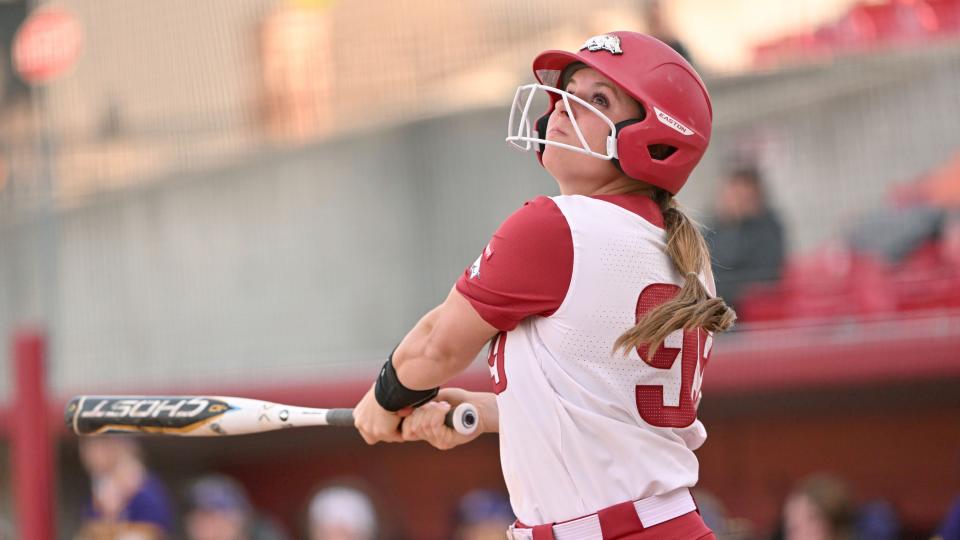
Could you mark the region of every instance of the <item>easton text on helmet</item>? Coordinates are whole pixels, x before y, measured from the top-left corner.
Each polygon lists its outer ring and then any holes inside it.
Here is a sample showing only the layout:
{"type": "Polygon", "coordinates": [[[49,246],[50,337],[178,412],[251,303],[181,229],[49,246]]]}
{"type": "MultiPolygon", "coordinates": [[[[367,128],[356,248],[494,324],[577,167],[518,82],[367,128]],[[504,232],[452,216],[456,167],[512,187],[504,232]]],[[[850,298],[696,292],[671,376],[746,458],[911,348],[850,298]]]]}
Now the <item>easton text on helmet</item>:
{"type": "Polygon", "coordinates": [[[688,136],[695,133],[690,129],[672,117],[655,106],[654,109],[657,119],[662,123],[682,134],[688,136]]]}

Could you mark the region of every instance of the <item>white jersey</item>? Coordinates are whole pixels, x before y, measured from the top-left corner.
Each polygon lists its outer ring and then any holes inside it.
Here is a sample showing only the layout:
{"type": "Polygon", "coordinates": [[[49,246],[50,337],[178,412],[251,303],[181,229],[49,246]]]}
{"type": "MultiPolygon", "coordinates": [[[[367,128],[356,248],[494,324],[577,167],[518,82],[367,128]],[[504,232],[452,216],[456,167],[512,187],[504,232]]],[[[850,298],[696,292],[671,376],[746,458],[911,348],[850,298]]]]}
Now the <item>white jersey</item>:
{"type": "Polygon", "coordinates": [[[665,253],[666,232],[640,216],[614,204],[583,196],[560,196],[551,198],[568,222],[573,243],[573,268],[567,293],[560,306],[551,316],[527,318],[513,330],[499,335],[491,345],[489,364],[498,395],[502,468],[515,514],[522,523],[532,525],[562,521],[589,514],[614,504],[664,493],[698,482],[698,461],[693,451],[705,441],[706,431],[695,417],[703,364],[710,351],[710,335],[702,331],[673,332],[653,359],[642,360],[637,350],[613,354],[614,341],[645,312],[673,295],[683,282],[665,253]]]}

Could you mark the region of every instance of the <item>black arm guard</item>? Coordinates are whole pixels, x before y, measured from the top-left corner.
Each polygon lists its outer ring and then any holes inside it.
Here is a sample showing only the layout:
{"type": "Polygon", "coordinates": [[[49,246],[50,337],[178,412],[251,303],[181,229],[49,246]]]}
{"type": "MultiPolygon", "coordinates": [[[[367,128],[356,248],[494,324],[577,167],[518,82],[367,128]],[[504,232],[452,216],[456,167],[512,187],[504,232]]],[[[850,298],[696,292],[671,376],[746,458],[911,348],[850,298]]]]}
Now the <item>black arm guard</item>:
{"type": "Polygon", "coordinates": [[[417,407],[424,404],[434,398],[439,393],[439,388],[424,390],[414,390],[404,387],[399,380],[395,369],[392,363],[392,353],[381,370],[375,384],[375,397],[380,406],[389,411],[395,412],[408,407],[417,407]]]}

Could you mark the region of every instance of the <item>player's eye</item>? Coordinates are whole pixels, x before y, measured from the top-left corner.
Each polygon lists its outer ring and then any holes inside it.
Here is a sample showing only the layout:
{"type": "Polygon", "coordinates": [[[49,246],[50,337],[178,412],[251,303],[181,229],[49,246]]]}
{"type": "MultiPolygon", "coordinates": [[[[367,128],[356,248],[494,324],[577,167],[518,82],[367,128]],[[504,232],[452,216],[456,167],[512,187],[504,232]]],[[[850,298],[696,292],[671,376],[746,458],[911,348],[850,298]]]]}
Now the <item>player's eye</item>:
{"type": "Polygon", "coordinates": [[[609,104],[607,97],[603,94],[598,92],[593,95],[591,99],[594,103],[603,107],[607,107],[609,104]]]}

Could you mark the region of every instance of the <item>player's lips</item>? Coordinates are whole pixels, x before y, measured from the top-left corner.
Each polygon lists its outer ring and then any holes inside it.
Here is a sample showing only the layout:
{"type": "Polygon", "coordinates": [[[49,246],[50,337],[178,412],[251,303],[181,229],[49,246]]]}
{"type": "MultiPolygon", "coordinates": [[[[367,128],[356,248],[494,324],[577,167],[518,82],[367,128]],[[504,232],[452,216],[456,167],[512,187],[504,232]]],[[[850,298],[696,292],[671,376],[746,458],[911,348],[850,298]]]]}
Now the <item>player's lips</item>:
{"type": "Polygon", "coordinates": [[[553,127],[548,130],[546,135],[548,136],[555,135],[563,136],[567,135],[567,133],[561,129],[556,127],[553,127]]]}

